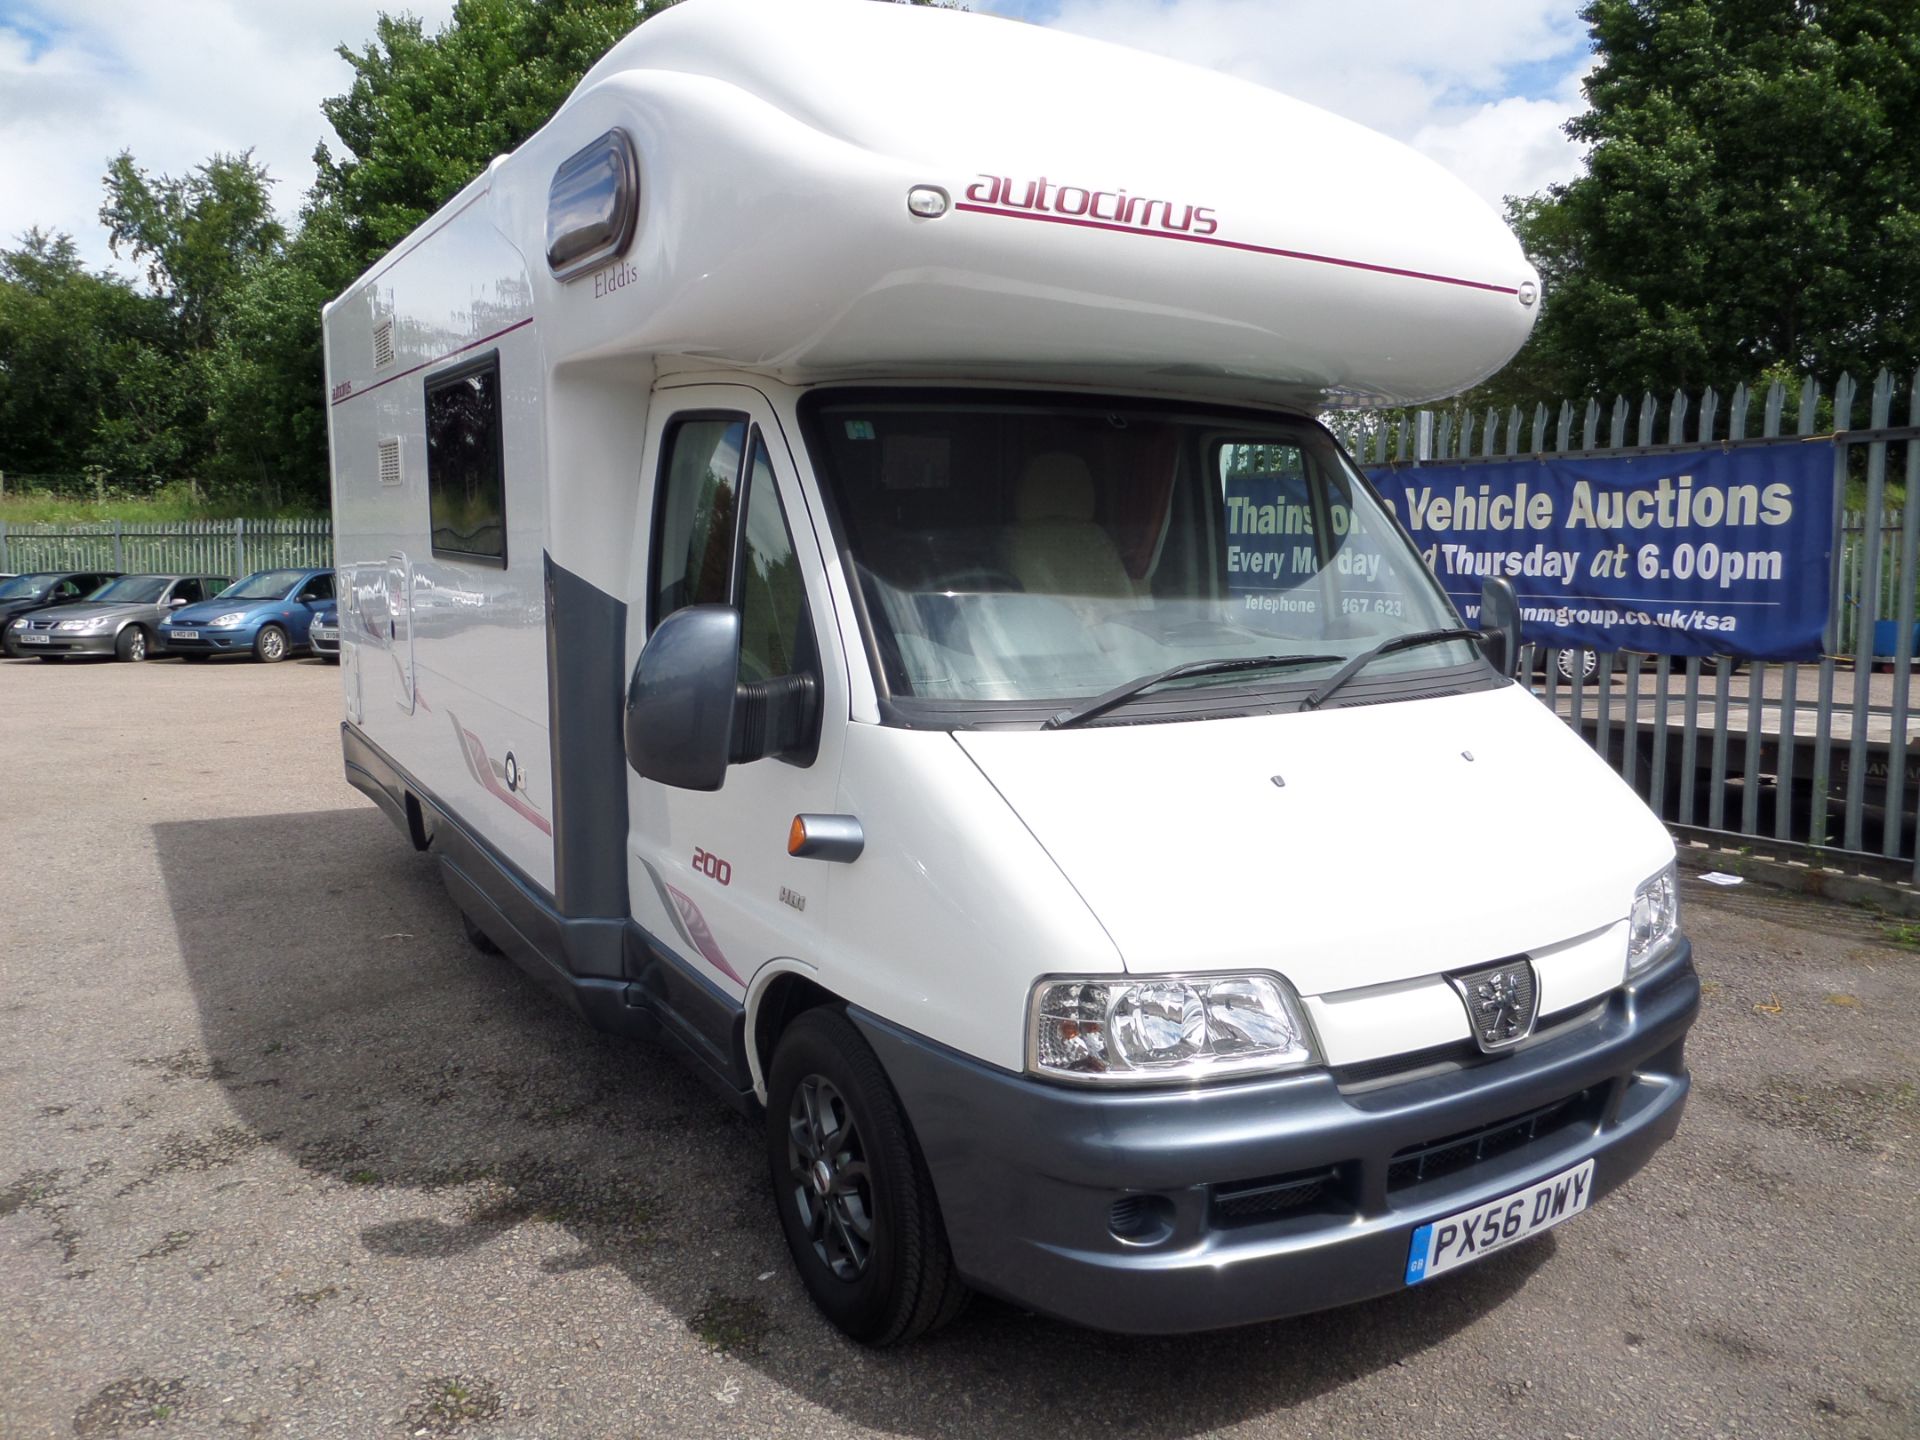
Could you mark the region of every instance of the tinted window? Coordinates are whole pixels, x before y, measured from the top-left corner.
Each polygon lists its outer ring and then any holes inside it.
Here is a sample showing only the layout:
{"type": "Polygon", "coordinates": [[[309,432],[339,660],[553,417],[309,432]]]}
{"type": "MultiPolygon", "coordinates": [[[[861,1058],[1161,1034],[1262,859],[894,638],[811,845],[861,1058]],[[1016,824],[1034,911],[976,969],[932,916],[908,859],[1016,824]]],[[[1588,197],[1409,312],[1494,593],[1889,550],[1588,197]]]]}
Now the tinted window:
{"type": "Polygon", "coordinates": [[[688,604],[728,604],[737,512],[738,479],[747,428],[743,417],[682,419],[673,425],[667,439],[656,525],[655,584],[652,624],[688,604]]]}
{"type": "Polygon", "coordinates": [[[152,603],[158,600],[168,584],[167,578],[163,576],[126,576],[109,582],[100,588],[91,598],[102,601],[134,603],[152,603]]]}
{"type": "Polygon", "coordinates": [[[503,465],[500,432],[498,356],[494,356],[426,382],[427,463],[432,553],[505,566],[506,560],[503,465]]]}
{"type": "Polygon", "coordinates": [[[739,592],[742,619],[741,680],[757,680],[813,670],[812,639],[802,579],[789,528],[765,446],[756,433],[749,476],[739,592]]]}

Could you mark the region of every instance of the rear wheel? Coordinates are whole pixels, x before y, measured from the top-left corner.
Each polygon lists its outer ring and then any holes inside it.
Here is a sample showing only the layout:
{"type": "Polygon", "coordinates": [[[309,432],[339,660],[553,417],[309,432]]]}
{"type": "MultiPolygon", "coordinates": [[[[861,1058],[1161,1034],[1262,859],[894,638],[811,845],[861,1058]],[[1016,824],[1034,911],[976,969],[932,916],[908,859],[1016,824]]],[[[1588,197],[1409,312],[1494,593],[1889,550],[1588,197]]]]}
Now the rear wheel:
{"type": "Polygon", "coordinates": [[[128,625],[116,639],[115,652],[118,659],[127,662],[142,662],[149,658],[149,642],[146,630],[140,625],[128,625]]]}
{"type": "Polygon", "coordinates": [[[958,1315],[968,1294],[953,1265],[930,1178],[901,1106],[870,1046],[840,1010],[823,1007],[805,1012],[784,1032],[774,1056],[768,1092],[768,1160],[780,1220],[801,1279],[818,1307],[851,1338],[876,1347],[896,1344],[926,1333],[958,1315]]]}
{"type": "Polygon", "coordinates": [[[256,659],[264,663],[275,663],[284,659],[290,651],[287,632],[279,626],[270,624],[262,627],[255,639],[253,650],[256,659]]]}
{"type": "Polygon", "coordinates": [[[469,943],[476,949],[485,954],[499,956],[502,952],[501,947],[488,936],[464,910],[460,912],[463,931],[469,943]]]}

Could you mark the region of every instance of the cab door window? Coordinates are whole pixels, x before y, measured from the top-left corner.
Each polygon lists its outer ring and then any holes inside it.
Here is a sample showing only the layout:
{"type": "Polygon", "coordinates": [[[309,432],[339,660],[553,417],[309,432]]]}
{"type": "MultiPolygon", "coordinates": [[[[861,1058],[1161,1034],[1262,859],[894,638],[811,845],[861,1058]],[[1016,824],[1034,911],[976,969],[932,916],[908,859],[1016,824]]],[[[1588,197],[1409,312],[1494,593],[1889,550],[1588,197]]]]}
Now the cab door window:
{"type": "MultiPolygon", "coordinates": [[[[730,605],[742,616],[738,675],[779,716],[818,715],[810,699],[820,681],[818,655],[798,557],[767,447],[758,429],[736,414],[681,417],[667,433],[656,514],[651,627],[685,605],[730,605]]],[[[810,764],[817,724],[793,722],[810,733],[776,749],[784,758],[810,764]]]]}
{"type": "Polygon", "coordinates": [[[815,672],[815,658],[803,582],[787,519],[764,443],[756,431],[750,466],[736,602],[742,614],[741,680],[748,681],[815,672]]]}
{"type": "Polygon", "coordinates": [[[668,433],[661,474],[654,553],[654,580],[650,626],[655,626],[674,611],[689,605],[730,603],[732,562],[737,532],[739,478],[748,427],[744,416],[694,416],[676,421],[668,433]]]}

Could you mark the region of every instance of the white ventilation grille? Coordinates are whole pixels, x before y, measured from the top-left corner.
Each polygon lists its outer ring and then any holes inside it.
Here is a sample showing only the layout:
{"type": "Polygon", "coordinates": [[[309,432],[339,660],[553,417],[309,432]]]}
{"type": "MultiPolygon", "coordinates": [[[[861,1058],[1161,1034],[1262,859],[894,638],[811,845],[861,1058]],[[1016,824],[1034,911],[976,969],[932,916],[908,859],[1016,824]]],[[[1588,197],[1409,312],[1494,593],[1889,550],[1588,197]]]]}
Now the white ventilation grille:
{"type": "Polygon", "coordinates": [[[394,323],[391,318],[380,322],[375,326],[373,334],[373,347],[374,361],[376,369],[384,368],[392,365],[395,360],[394,337],[394,323]]]}
{"type": "Polygon", "coordinates": [[[391,486],[400,484],[402,478],[400,442],[398,438],[385,438],[378,441],[378,458],[379,480],[382,485],[391,486]]]}

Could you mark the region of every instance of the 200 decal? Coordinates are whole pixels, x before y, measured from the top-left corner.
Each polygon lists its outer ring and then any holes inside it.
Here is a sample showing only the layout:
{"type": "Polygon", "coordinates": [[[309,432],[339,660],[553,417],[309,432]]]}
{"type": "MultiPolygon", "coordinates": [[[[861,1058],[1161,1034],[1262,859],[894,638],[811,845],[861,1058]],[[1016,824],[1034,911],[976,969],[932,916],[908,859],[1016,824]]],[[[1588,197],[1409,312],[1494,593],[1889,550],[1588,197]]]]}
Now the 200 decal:
{"type": "Polygon", "coordinates": [[[707,876],[723,886],[730,885],[732,870],[731,863],[702,848],[694,851],[690,865],[697,872],[707,876]]]}

